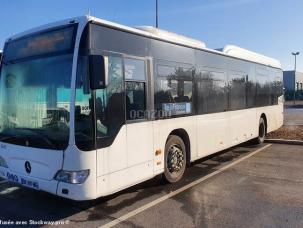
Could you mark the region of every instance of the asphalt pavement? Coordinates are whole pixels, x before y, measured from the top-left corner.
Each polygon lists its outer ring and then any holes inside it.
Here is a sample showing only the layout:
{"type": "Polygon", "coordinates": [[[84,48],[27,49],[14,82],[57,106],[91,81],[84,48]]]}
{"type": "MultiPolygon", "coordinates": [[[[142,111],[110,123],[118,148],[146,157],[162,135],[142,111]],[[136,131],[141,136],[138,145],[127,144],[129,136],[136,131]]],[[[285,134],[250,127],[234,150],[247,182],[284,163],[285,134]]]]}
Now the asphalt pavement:
{"type": "Polygon", "coordinates": [[[6,182],[0,184],[0,204],[2,208],[0,212],[0,222],[16,221],[39,224],[46,222],[60,221],[60,224],[70,227],[108,227],[112,226],[119,227],[303,227],[303,147],[299,146],[275,144],[265,144],[261,146],[242,145],[196,162],[187,171],[182,181],[174,185],[164,184],[156,178],[120,192],[111,196],[87,202],[75,202],[57,197],[49,194],[29,189],[6,182]]]}
{"type": "Polygon", "coordinates": [[[303,108],[284,108],[284,125],[289,126],[296,126],[303,125],[303,108]]]}

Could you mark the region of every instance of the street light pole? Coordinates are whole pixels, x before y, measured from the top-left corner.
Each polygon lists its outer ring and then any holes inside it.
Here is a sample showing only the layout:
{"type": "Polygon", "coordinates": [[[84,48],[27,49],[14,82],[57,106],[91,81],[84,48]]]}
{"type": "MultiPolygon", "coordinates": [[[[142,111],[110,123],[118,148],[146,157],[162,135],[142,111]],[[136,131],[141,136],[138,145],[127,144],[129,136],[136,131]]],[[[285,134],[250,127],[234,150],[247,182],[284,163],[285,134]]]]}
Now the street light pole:
{"type": "Polygon", "coordinates": [[[295,58],[294,73],[294,88],[293,99],[294,99],[293,103],[295,106],[296,94],[296,60],[297,56],[301,53],[299,52],[292,52],[292,54],[295,58]]]}
{"type": "Polygon", "coordinates": [[[158,15],[159,17],[158,12],[158,0],[156,0],[156,27],[157,29],[159,25],[158,22],[158,15]]]}

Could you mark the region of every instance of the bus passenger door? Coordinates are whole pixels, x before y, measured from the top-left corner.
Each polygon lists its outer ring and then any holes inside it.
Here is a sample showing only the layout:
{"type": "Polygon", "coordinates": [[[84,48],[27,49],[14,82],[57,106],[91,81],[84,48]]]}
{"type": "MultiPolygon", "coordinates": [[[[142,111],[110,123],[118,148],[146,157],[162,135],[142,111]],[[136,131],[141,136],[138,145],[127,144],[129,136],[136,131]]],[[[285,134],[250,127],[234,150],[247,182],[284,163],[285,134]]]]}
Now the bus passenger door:
{"type": "Polygon", "coordinates": [[[142,58],[125,57],[124,60],[125,84],[126,120],[127,121],[126,128],[127,154],[127,164],[129,175],[131,179],[131,182],[138,182],[153,176],[153,122],[148,120],[147,112],[149,104],[147,97],[151,96],[148,82],[149,69],[147,63],[150,62],[142,58]]]}
{"type": "Polygon", "coordinates": [[[102,180],[100,190],[104,194],[112,193],[116,189],[125,187],[123,182],[125,174],[124,172],[127,167],[126,134],[124,98],[123,59],[120,55],[108,54],[108,85],[106,89],[95,90],[95,112],[97,140],[96,139],[97,149],[97,175],[102,180]]]}

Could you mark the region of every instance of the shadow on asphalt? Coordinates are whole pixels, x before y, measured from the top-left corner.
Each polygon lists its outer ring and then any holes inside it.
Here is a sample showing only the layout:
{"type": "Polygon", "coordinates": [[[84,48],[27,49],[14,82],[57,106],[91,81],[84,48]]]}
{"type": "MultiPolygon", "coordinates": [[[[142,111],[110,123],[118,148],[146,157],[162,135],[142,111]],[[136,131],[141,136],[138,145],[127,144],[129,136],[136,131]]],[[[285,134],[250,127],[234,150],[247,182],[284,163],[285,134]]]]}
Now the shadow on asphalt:
{"type": "Polygon", "coordinates": [[[19,188],[13,188],[17,186],[9,183],[0,185],[0,204],[3,208],[0,213],[0,219],[5,220],[39,220],[54,221],[63,220],[85,210],[88,215],[83,218],[77,218],[76,220],[68,219],[73,222],[82,222],[100,220],[110,220],[115,219],[117,215],[123,210],[132,210],[136,208],[135,203],[142,201],[143,205],[149,202],[145,201],[152,198],[157,198],[176,190],[216,170],[221,166],[236,159],[240,156],[244,155],[261,146],[253,146],[247,143],[238,146],[215,154],[196,161],[187,169],[185,175],[181,181],[175,184],[166,184],[161,181],[159,176],[112,195],[91,201],[77,202],[55,196],[50,194],[21,187],[19,188]],[[3,194],[3,192],[10,189],[12,191],[3,194]]]}

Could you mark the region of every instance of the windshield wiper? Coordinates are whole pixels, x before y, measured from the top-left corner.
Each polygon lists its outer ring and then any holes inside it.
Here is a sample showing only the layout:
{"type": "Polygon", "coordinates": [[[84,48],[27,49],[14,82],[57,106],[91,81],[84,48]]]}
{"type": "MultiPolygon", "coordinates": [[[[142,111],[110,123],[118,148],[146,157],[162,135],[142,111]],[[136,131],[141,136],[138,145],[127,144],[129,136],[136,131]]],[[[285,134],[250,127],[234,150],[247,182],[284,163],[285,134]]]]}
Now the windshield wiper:
{"type": "Polygon", "coordinates": [[[18,137],[18,135],[14,135],[16,136],[6,136],[5,138],[5,136],[1,138],[0,139],[1,142],[5,142],[7,140],[14,139],[18,137]]]}
{"type": "Polygon", "coordinates": [[[48,137],[40,133],[35,132],[33,129],[25,128],[15,128],[14,130],[20,131],[22,132],[23,130],[23,134],[19,134],[8,136],[1,138],[0,137],[0,141],[4,142],[8,140],[16,139],[20,139],[20,138],[24,137],[26,141],[30,142],[31,137],[34,137],[38,139],[42,139],[45,143],[53,149],[59,150],[56,144],[51,141],[48,137]],[[31,135],[24,134],[24,131],[27,131],[31,133],[31,135]]]}
{"type": "Polygon", "coordinates": [[[15,62],[11,60],[12,61],[4,61],[4,59],[2,59],[2,63],[5,65],[14,64],[15,62]]]}
{"type": "Polygon", "coordinates": [[[43,139],[46,143],[54,149],[58,150],[58,148],[56,144],[52,142],[49,138],[44,135],[40,134],[42,135],[37,135],[40,137],[37,137],[43,139]]]}
{"type": "Polygon", "coordinates": [[[58,150],[58,148],[56,144],[51,141],[53,140],[51,140],[46,136],[41,133],[41,130],[39,133],[34,130],[35,129],[25,128],[18,128],[18,130],[23,130],[28,131],[32,133],[38,138],[39,138],[43,139],[45,143],[46,143],[54,149],[58,150]]]}

